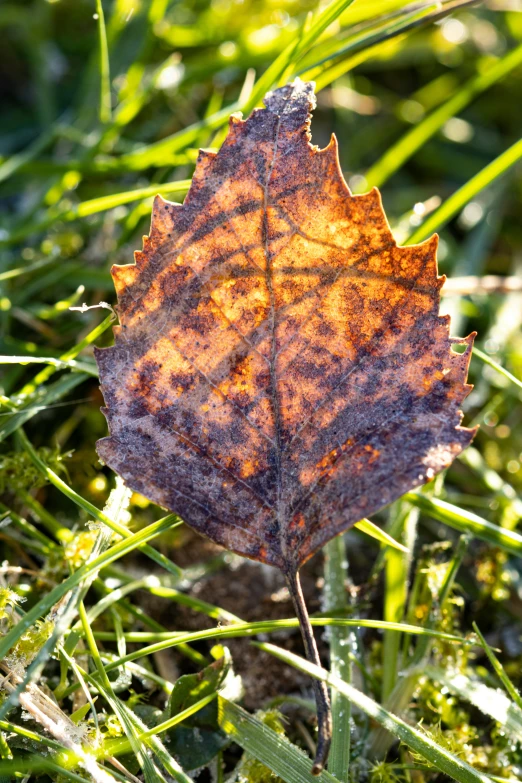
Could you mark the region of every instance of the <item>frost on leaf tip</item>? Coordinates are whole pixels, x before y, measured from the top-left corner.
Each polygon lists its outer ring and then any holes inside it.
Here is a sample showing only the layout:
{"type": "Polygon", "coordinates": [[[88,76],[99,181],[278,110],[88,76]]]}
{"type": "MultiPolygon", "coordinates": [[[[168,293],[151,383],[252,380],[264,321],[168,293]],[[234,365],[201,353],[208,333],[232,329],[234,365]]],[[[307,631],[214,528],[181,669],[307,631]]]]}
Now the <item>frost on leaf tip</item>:
{"type": "Polygon", "coordinates": [[[227,139],[218,154],[201,152],[190,191],[182,207],[156,197],[150,233],[132,265],[112,268],[119,304],[120,326],[115,329],[115,346],[96,351],[111,436],[98,442],[98,453],[130,486],[158,504],[179,513],[188,524],[230,550],[293,572],[330,538],[445,469],[470,442],[475,431],[460,427],[460,405],[470,389],[466,382],[473,336],[466,338],[464,354],[452,352],[448,319],[438,315],[442,279],[437,277],[436,237],[418,246],[397,247],[386,220],[378,191],[352,197],[340,171],[335,137],[323,151],[310,144],[310,113],[314,105],[313,85],[297,81],[266,96],[264,109],[255,110],[249,119],[232,118],[227,139]]]}

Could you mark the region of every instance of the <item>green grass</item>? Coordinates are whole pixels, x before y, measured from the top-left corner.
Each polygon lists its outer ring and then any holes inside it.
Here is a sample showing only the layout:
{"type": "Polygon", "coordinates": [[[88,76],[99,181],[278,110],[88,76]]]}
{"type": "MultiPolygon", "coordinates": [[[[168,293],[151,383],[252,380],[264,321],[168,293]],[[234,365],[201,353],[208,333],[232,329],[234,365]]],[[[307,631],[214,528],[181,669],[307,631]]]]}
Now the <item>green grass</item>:
{"type": "Polygon", "coordinates": [[[451,278],[521,276],[522,226],[521,134],[522,18],[508,3],[342,0],[317,5],[315,0],[242,0],[5,0],[0,7],[2,111],[0,139],[0,551],[0,667],[6,679],[0,692],[0,779],[36,781],[89,780],[309,782],[316,724],[308,674],[326,680],[332,688],[334,740],[328,769],[317,779],[336,783],[427,783],[516,780],[522,775],[522,625],[522,299],[517,292],[449,295],[442,301],[456,335],[479,333],[469,376],[475,387],[465,404],[465,423],[481,425],[473,445],[444,475],[333,541],[305,568],[309,595],[323,598],[311,619],[321,643],[322,669],[288,650],[299,644],[298,625],[279,583],[266,582],[266,598],[259,608],[253,587],[266,577],[255,564],[238,570],[239,559],[202,546],[177,516],[165,513],[123,486],[95,457],[95,441],[106,434],[92,346],[110,344],[115,314],[95,305],[114,303],[110,265],[130,262],[148,228],[153,195],[182,200],[190,185],[198,148],[219,148],[232,111],[251,112],[267,91],[297,76],[316,80],[319,100],[313,127],[314,141],[323,146],[336,131],[345,178],[356,194],[378,184],[395,238],[406,245],[440,232],[439,270],[451,278]],[[242,656],[261,662],[265,685],[254,689],[242,656]],[[211,662],[222,661],[223,675],[217,678],[211,662]]]}

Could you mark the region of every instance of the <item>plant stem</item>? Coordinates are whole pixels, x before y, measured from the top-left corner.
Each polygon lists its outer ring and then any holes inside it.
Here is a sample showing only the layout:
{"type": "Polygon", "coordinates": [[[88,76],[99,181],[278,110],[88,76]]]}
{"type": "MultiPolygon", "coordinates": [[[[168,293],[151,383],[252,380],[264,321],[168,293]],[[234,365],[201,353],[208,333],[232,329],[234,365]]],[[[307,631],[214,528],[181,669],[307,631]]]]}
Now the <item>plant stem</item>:
{"type": "MultiPolygon", "coordinates": [[[[318,738],[316,754],[312,769],[312,775],[319,775],[326,764],[330,747],[332,735],[332,723],[330,703],[327,687],[324,682],[314,679],[313,684],[317,710],[318,730],[318,738]]],[[[320,660],[316,643],[302,591],[298,572],[285,572],[287,586],[292,599],[296,615],[299,621],[307,659],[316,665],[320,666],[320,660]]]]}

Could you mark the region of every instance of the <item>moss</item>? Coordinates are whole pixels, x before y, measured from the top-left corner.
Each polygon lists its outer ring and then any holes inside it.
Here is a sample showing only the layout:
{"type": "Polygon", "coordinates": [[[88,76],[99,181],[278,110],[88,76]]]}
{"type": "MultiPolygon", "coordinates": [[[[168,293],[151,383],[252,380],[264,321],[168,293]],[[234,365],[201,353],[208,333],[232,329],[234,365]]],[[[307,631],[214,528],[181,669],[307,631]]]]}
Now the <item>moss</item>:
{"type": "MultiPolygon", "coordinates": [[[[284,783],[281,778],[274,773],[257,759],[245,751],[237,769],[237,779],[239,783],[284,783]]],[[[285,736],[285,732],[283,722],[283,717],[279,711],[274,709],[264,711],[258,711],[255,716],[269,728],[281,736],[285,736]]]]}

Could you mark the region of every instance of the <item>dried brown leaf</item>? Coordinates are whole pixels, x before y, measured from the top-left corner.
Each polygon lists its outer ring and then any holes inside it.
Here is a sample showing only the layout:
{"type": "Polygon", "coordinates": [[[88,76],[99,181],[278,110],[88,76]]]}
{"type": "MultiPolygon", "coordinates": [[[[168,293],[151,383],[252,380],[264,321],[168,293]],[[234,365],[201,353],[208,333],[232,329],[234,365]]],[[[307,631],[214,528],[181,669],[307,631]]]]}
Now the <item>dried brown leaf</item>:
{"type": "Polygon", "coordinates": [[[111,437],[97,442],[98,455],[132,487],[163,507],[178,512],[192,527],[230,550],[283,569],[292,584],[302,563],[334,536],[445,469],[470,442],[475,431],[460,427],[459,406],[471,388],[465,382],[474,337],[450,339],[448,318],[438,316],[442,278],[437,278],[436,237],[418,246],[397,247],[386,220],[378,191],[352,197],[340,171],[335,136],[323,151],[310,144],[310,113],[314,105],[313,85],[298,81],[266,95],[265,106],[245,121],[232,115],[228,136],[219,153],[201,152],[190,191],[182,207],[156,197],[150,233],[134,265],[112,267],[121,326],[115,328],[115,346],[96,352],[111,437]],[[466,344],[461,355],[451,350],[454,342],[466,344]]]}

